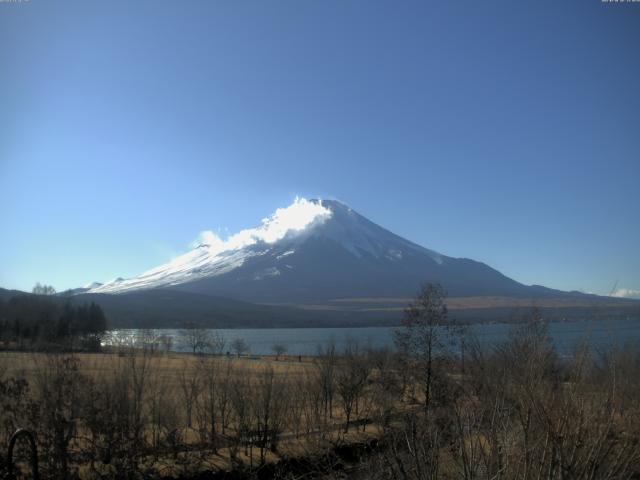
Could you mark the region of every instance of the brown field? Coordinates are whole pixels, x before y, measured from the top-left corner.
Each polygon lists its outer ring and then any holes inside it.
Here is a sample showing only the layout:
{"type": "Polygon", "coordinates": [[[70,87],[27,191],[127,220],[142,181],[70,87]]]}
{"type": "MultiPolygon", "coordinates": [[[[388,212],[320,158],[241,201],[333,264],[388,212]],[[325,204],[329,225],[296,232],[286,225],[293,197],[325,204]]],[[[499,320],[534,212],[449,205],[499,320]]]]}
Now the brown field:
{"type": "MultiPolygon", "coordinates": [[[[420,342],[410,344],[412,355],[350,347],[342,353],[327,349],[316,357],[243,357],[165,353],[156,349],[120,347],[108,353],[52,353],[0,352],[0,450],[5,450],[10,434],[19,426],[37,433],[42,478],[190,478],[202,472],[234,471],[241,478],[252,478],[266,468],[276,469],[280,478],[301,478],[440,479],[514,478],[551,480],[568,478],[625,479],[640,475],[640,354],[636,345],[599,352],[583,347],[571,359],[558,358],[542,324],[534,319],[524,324],[499,348],[488,350],[468,342],[464,359],[435,349],[439,330],[422,324],[420,342]],[[364,444],[377,445],[355,457],[337,452],[364,444]],[[291,467],[290,458],[296,458],[303,469],[291,467]]],[[[0,459],[0,477],[7,465],[0,459]]]]}
{"type": "MultiPolygon", "coordinates": [[[[125,396],[129,397],[137,382],[144,383],[139,414],[149,417],[145,420],[145,431],[139,440],[160,450],[172,450],[159,438],[173,430],[179,430],[180,444],[168,454],[138,453],[137,468],[160,472],[164,476],[177,476],[205,470],[231,470],[239,465],[255,466],[259,463],[272,463],[288,457],[312,457],[332,445],[362,441],[379,435],[379,429],[370,423],[344,431],[345,416],[336,399],[322,427],[312,424],[310,414],[306,421],[291,425],[286,418],[289,412],[278,408],[278,403],[297,410],[291,399],[291,395],[301,395],[300,387],[314,381],[319,371],[315,357],[265,356],[219,356],[178,353],[149,353],[139,350],[130,350],[125,352],[58,354],[27,352],[0,352],[0,378],[23,378],[34,388],[28,393],[39,403],[44,385],[65,376],[63,360],[72,358],[78,368],[70,372],[76,381],[74,396],[81,398],[89,395],[87,383],[113,390],[120,377],[127,377],[125,396]],[[259,413],[260,405],[251,405],[252,415],[272,415],[274,428],[278,429],[278,453],[266,448],[259,454],[258,441],[243,441],[244,448],[227,446],[241,429],[244,419],[234,415],[225,426],[225,432],[216,431],[218,447],[214,453],[201,432],[207,418],[196,418],[199,401],[204,403],[204,371],[226,372],[231,367],[231,377],[219,380],[217,388],[231,390],[230,384],[236,383],[245,390],[243,396],[249,401],[251,389],[262,391],[267,377],[274,395],[270,405],[259,413]],[[175,413],[168,427],[157,407],[158,402],[175,413]]],[[[79,417],[73,433],[77,438],[68,445],[69,455],[92,448],[89,429],[81,420],[81,413],[66,414],[79,417]]],[[[117,475],[112,466],[78,462],[73,469],[83,478],[91,478],[96,475],[117,475]]],[[[136,403],[135,399],[127,398],[126,403],[136,403]]]]}
{"type": "MultiPolygon", "coordinates": [[[[627,307],[636,311],[639,305],[637,301],[629,299],[588,296],[582,297],[538,298],[523,298],[499,296],[476,296],[472,297],[448,297],[446,301],[447,307],[451,310],[513,308],[529,308],[533,307],[542,308],[566,309],[573,308],[616,308],[627,307]]],[[[374,312],[378,311],[401,312],[410,304],[413,299],[408,297],[356,297],[352,298],[341,298],[329,300],[328,303],[295,305],[300,308],[308,310],[321,310],[336,311],[353,310],[374,312]]],[[[269,305],[293,305],[273,303],[269,305]]]]}
{"type": "MultiPolygon", "coordinates": [[[[313,368],[314,357],[303,356],[302,361],[298,361],[298,356],[281,356],[277,361],[275,356],[270,355],[258,356],[207,356],[207,361],[214,362],[219,365],[231,360],[234,364],[236,371],[247,373],[258,371],[268,366],[274,369],[276,374],[299,375],[313,368]]],[[[4,370],[5,376],[22,376],[28,379],[33,379],[41,364],[51,354],[35,352],[0,351],[0,369],[4,370]]],[[[149,360],[150,367],[161,372],[172,385],[176,382],[180,373],[202,360],[203,355],[193,355],[189,353],[165,352],[161,354],[152,355],[149,360]]],[[[116,370],[117,365],[121,363],[126,356],[115,353],[76,353],[72,355],[80,361],[80,372],[93,377],[107,374],[116,370]]]]}

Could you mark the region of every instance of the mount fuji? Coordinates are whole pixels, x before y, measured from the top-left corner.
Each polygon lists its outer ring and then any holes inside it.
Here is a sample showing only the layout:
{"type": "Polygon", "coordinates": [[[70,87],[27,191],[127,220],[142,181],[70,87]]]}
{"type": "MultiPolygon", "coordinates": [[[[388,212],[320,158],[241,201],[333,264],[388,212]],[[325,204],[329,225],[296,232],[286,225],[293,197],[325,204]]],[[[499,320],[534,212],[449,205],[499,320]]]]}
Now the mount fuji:
{"type": "Polygon", "coordinates": [[[291,206],[278,210],[258,227],[243,231],[224,241],[212,232],[203,232],[192,250],[163,265],[130,279],[119,278],[104,284],[94,283],[86,292],[117,294],[156,288],[168,288],[195,293],[220,295],[251,302],[270,303],[316,302],[342,298],[412,296],[423,282],[440,282],[451,296],[528,296],[542,294],[540,288],[524,286],[486,265],[472,260],[449,257],[406,240],[375,224],[338,201],[297,199],[291,206]]]}
{"type": "Polygon", "coordinates": [[[441,283],[449,296],[450,307],[476,317],[493,318],[532,305],[584,309],[599,303],[602,297],[521,284],[483,263],[469,259],[449,257],[411,242],[370,221],[346,205],[337,201],[296,199],[289,207],[279,209],[257,227],[242,231],[224,240],[211,231],[202,232],[190,251],[164,264],[130,279],[119,278],[103,284],[97,282],[72,291],[75,296],[98,301],[118,323],[130,324],[133,317],[147,316],[145,322],[167,326],[189,319],[208,324],[214,322],[228,326],[248,325],[273,326],[278,325],[361,324],[397,321],[402,310],[424,282],[441,283]]]}

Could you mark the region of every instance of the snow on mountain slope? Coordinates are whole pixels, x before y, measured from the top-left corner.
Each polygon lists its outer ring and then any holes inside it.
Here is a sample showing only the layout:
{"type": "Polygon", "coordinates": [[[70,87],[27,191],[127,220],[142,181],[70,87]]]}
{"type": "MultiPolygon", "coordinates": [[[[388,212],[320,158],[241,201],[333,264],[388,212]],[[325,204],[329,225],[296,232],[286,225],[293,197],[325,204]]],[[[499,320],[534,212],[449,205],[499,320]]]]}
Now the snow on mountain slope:
{"type": "Polygon", "coordinates": [[[321,232],[316,233],[337,243],[355,256],[360,258],[366,255],[379,259],[384,258],[391,260],[399,260],[403,258],[403,254],[409,251],[418,252],[426,255],[438,264],[442,264],[446,257],[432,250],[427,249],[402,238],[368,220],[347,206],[335,201],[325,201],[325,205],[331,210],[332,214],[331,220],[324,225],[321,232]]]}
{"type": "Polygon", "coordinates": [[[223,240],[211,231],[203,232],[190,251],[165,264],[130,279],[117,279],[92,289],[90,293],[122,293],[166,287],[194,293],[223,296],[257,303],[324,303],[336,298],[379,296],[411,296],[422,282],[441,282],[451,295],[526,295],[529,288],[505,276],[485,264],[468,259],[447,257],[402,238],[370,221],[347,206],[337,201],[296,199],[292,205],[278,210],[255,228],[244,230],[223,240]]]}
{"type": "Polygon", "coordinates": [[[162,265],[131,279],[118,278],[90,289],[90,293],[120,293],[128,291],[181,284],[202,278],[224,274],[242,265],[248,258],[265,253],[271,245],[283,240],[292,238],[306,230],[327,220],[332,215],[332,211],[322,206],[322,202],[297,198],[289,207],[277,209],[270,217],[263,219],[260,226],[244,230],[224,240],[210,230],[201,233],[192,250],[162,265]]]}

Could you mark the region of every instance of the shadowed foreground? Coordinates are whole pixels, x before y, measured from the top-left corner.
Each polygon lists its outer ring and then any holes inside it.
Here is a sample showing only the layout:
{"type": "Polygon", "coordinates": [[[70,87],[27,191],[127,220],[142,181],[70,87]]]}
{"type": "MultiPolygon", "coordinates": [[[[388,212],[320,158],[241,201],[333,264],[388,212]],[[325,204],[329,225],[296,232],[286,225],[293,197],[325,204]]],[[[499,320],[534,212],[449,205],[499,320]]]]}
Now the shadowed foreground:
{"type": "MultiPolygon", "coordinates": [[[[255,359],[199,355],[165,354],[153,349],[122,348],[109,354],[2,353],[0,359],[0,445],[5,452],[9,435],[20,426],[37,433],[41,478],[378,478],[431,479],[520,478],[524,479],[605,478],[633,478],[640,473],[640,353],[633,345],[598,353],[585,346],[568,359],[557,358],[543,324],[534,319],[516,330],[506,343],[484,350],[467,337],[462,357],[435,348],[428,357],[362,349],[353,344],[341,353],[327,346],[316,358],[255,359]]],[[[19,441],[17,467],[26,471],[26,449],[19,441]]],[[[6,470],[4,455],[0,469],[6,470]]]]}

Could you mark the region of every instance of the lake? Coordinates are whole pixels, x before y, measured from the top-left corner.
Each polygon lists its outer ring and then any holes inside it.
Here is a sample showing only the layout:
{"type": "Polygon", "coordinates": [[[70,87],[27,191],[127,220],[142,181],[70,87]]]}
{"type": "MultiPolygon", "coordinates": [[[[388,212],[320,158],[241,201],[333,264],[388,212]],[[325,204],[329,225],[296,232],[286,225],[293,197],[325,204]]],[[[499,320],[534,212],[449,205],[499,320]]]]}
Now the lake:
{"type": "MultiPolygon", "coordinates": [[[[361,328],[288,328],[266,329],[216,329],[211,331],[222,335],[226,342],[225,350],[230,350],[229,344],[236,338],[242,338],[249,345],[251,353],[258,355],[272,354],[272,346],[276,344],[285,345],[288,354],[297,355],[312,355],[317,353],[319,346],[325,346],[333,342],[340,351],[349,342],[356,341],[360,346],[383,347],[393,347],[393,335],[394,327],[363,327],[361,328]]],[[[640,342],[640,319],[621,319],[559,322],[549,324],[549,333],[559,353],[568,354],[584,338],[588,338],[591,345],[597,348],[605,348],[612,345],[621,345],[629,341],[640,342]]],[[[481,344],[492,345],[506,340],[514,325],[506,324],[482,324],[469,327],[471,332],[476,336],[481,344]]],[[[170,329],[152,330],[157,334],[173,337],[173,351],[183,351],[188,350],[181,345],[180,330],[170,329]]],[[[140,337],[141,330],[129,329],[111,332],[121,337],[129,338],[134,341],[140,337]]]]}

